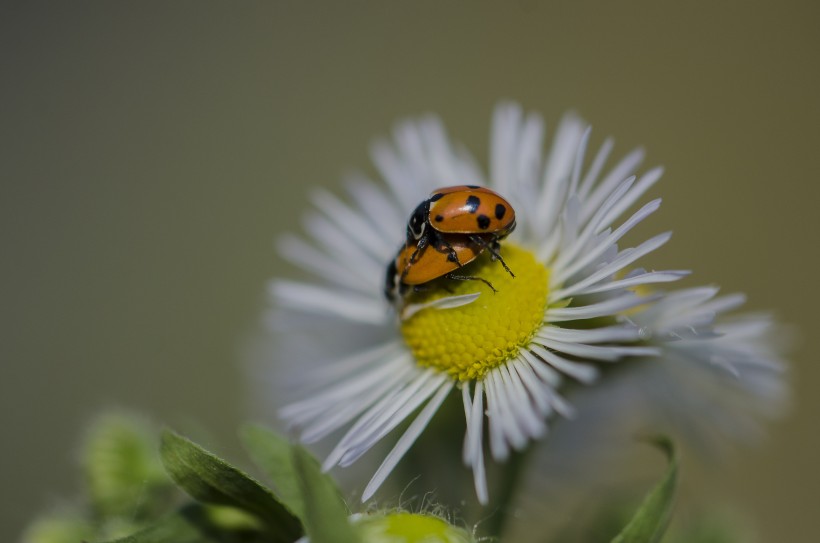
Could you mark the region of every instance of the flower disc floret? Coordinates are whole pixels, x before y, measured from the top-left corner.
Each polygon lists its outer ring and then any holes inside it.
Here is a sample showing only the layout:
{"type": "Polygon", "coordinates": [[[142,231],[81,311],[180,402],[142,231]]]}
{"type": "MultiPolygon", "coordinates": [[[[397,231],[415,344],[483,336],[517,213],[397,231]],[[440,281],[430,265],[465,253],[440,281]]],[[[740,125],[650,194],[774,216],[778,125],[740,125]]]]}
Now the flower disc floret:
{"type": "Polygon", "coordinates": [[[402,323],[401,330],[405,341],[419,365],[438,369],[461,381],[480,379],[490,370],[517,356],[520,349],[528,344],[543,322],[547,301],[549,271],[530,251],[506,242],[500,253],[516,277],[509,275],[499,262],[494,262],[486,252],[476,261],[460,269],[458,275],[480,277],[491,283],[497,292],[479,280],[456,280],[443,278],[429,284],[427,289],[409,296],[408,303],[425,304],[444,297],[480,293],[479,298],[469,304],[447,309],[427,308],[416,313],[402,323]]]}

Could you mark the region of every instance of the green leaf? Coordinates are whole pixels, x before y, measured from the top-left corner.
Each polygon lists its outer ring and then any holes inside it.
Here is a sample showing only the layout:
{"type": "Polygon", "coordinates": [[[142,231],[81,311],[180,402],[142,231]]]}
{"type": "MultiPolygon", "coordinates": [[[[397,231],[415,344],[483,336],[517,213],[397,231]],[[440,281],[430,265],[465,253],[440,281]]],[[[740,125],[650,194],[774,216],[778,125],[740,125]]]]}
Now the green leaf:
{"type": "Polygon", "coordinates": [[[255,515],[270,528],[277,541],[289,543],[301,537],[303,532],[300,522],[276,498],[269,490],[241,471],[180,435],[166,430],[162,435],[160,451],[163,463],[172,479],[193,498],[203,503],[232,506],[255,515]]]}
{"type": "Polygon", "coordinates": [[[619,535],[613,539],[611,543],[655,543],[659,542],[667,527],[671,514],[677,481],[678,460],[672,441],[665,437],[654,437],[650,441],[665,452],[669,460],[669,465],[662,481],[648,494],[635,514],[619,535]]]}
{"type": "Polygon", "coordinates": [[[271,479],[282,500],[291,511],[301,519],[312,543],[354,543],[359,541],[348,520],[348,510],[336,484],[331,477],[321,472],[318,462],[301,446],[295,445],[279,434],[259,425],[247,425],[242,430],[241,437],[252,458],[266,473],[271,479]]]}
{"type": "Polygon", "coordinates": [[[300,485],[294,462],[293,446],[289,440],[279,434],[260,425],[244,425],[240,432],[240,436],[251,458],[265,473],[271,480],[277,495],[289,510],[304,522],[305,518],[305,508],[300,485]]]}
{"type": "Polygon", "coordinates": [[[348,520],[348,511],[335,482],[326,474],[322,473],[317,461],[301,446],[295,445],[293,449],[293,463],[297,474],[304,504],[304,525],[312,543],[357,543],[361,540],[354,531],[348,520]]]}

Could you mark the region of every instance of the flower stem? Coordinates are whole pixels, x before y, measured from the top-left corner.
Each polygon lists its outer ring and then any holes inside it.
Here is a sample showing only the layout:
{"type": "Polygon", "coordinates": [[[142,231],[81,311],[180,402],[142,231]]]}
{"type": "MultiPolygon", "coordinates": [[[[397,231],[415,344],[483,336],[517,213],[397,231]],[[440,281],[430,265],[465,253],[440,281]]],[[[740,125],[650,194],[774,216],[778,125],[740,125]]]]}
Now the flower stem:
{"type": "Polygon", "coordinates": [[[500,481],[500,488],[493,494],[496,498],[493,503],[495,514],[487,520],[488,535],[496,538],[500,541],[507,524],[515,512],[515,506],[514,499],[526,465],[531,447],[521,452],[513,451],[510,457],[504,465],[500,481]]]}

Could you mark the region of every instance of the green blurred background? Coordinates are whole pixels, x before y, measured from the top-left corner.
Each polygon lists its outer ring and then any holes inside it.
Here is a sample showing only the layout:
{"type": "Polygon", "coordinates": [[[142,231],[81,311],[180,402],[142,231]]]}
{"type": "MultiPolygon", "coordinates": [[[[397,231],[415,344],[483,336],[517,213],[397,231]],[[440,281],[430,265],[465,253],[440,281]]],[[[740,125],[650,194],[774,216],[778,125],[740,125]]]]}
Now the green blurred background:
{"type": "Polygon", "coordinates": [[[620,155],[637,145],[646,145],[649,165],[664,163],[667,172],[658,190],[666,202],[651,231],[674,226],[675,238],[652,262],[658,267],[692,267],[696,283],[712,282],[750,294],[750,309],[772,309],[800,330],[804,338],[794,357],[795,411],[789,419],[773,426],[766,446],[734,458],[719,484],[757,525],[763,541],[814,541],[820,487],[816,348],[812,339],[817,319],[818,166],[820,11],[814,2],[659,3],[655,2],[519,2],[239,2],[4,2],[0,10],[0,142],[2,295],[0,406],[2,493],[0,541],[15,540],[26,520],[74,495],[79,485],[75,450],[87,419],[109,406],[134,408],[166,422],[197,421],[230,449],[235,427],[248,413],[241,370],[243,345],[259,324],[266,282],[281,266],[271,247],[276,234],[296,227],[311,185],[338,187],[343,172],[368,167],[367,144],[401,118],[430,111],[440,113],[452,134],[484,160],[491,107],[501,98],[511,98],[543,113],[551,126],[570,107],[594,124],[594,142],[613,134],[620,155]]]}

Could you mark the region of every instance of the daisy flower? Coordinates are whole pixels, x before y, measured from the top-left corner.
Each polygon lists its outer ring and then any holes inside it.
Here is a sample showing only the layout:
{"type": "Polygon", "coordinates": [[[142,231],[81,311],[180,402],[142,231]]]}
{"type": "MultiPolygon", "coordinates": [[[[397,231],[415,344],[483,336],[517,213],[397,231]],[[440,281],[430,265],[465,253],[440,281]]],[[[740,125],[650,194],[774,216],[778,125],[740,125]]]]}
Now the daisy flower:
{"type": "MultiPolygon", "coordinates": [[[[595,381],[601,365],[627,358],[657,355],[661,348],[645,344],[647,329],[628,315],[638,307],[657,302],[661,295],[638,295],[636,288],[679,280],[687,271],[647,271],[632,265],[670,240],[667,231],[625,249],[621,238],[659,208],[658,198],[629,213],[662,175],[659,167],[636,175],[644,153],[636,149],[608,167],[614,142],[607,140],[595,152],[588,152],[590,128],[574,115],[566,115],[556,128],[548,154],[543,154],[545,126],[538,114],[524,114],[516,104],[501,104],[493,115],[489,172],[484,172],[462,146],[451,143],[438,119],[431,117],[398,125],[392,142],[380,141],[373,148],[373,160],[384,184],[359,177],[350,183],[346,201],[322,190],[313,194],[316,209],[304,221],[310,241],[290,235],[279,245],[283,256],[315,277],[310,280],[275,280],[270,287],[275,304],[293,319],[302,313],[322,321],[316,335],[339,333],[368,339],[365,345],[345,355],[316,354],[329,361],[317,374],[302,375],[304,396],[279,410],[282,418],[306,443],[315,442],[340,429],[348,428],[324,462],[324,469],[352,464],[405,420],[411,420],[363,492],[362,501],[369,499],[420,435],[450,394],[461,395],[465,420],[464,463],[472,469],[478,501],[488,503],[483,447],[486,432],[492,458],[499,462],[544,435],[552,415],[572,416],[572,408],[559,392],[566,378],[585,384],[595,381]],[[515,277],[486,254],[462,269],[491,283],[497,292],[480,281],[437,280],[428,289],[408,295],[407,311],[397,312],[383,296],[385,270],[404,241],[407,220],[414,208],[436,188],[464,184],[486,186],[504,196],[516,210],[517,229],[501,243],[501,255],[515,277]]],[[[299,352],[283,363],[300,365],[299,352]]]]}

